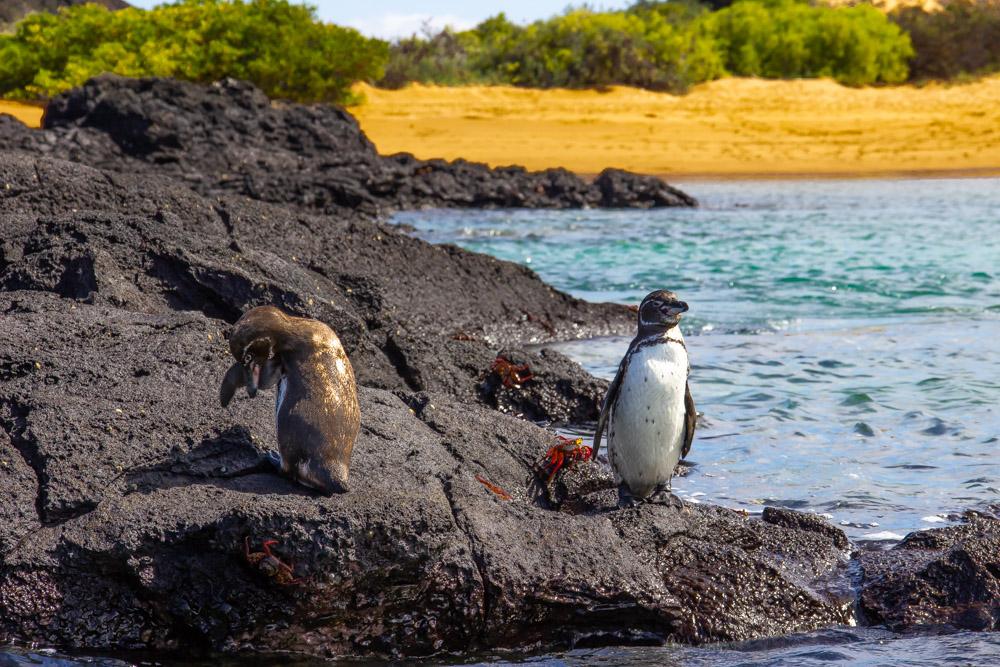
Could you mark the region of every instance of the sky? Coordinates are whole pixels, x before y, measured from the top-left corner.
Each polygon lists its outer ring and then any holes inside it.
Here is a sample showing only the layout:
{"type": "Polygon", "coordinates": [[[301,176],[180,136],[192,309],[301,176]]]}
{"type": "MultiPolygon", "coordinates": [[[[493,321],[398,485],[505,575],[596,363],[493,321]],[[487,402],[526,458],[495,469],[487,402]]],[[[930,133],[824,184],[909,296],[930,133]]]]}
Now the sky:
{"type": "MultiPolygon", "coordinates": [[[[325,21],[351,26],[368,35],[389,39],[418,33],[425,24],[437,30],[447,25],[459,29],[469,28],[484,19],[503,11],[512,21],[525,22],[548,17],[561,12],[570,4],[584,4],[583,0],[513,0],[489,2],[484,0],[425,0],[421,1],[391,0],[311,0],[307,3],[317,7],[319,17],[325,21]]],[[[620,8],[631,4],[631,0],[599,0],[585,3],[596,8],[620,8]]],[[[161,4],[162,0],[127,0],[133,5],[146,8],[161,4]]]]}

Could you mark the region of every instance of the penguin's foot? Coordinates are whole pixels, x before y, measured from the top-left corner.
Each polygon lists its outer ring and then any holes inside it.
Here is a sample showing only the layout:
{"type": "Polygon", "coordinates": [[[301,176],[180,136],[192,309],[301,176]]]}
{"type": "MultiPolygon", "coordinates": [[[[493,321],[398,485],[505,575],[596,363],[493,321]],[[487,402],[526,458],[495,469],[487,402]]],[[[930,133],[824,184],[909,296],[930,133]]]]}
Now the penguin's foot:
{"type": "Polygon", "coordinates": [[[681,499],[671,491],[669,483],[658,486],[650,496],[648,502],[675,508],[685,513],[689,512],[689,510],[681,499]]]}
{"type": "Polygon", "coordinates": [[[282,457],[278,452],[272,451],[268,451],[262,459],[263,463],[274,468],[277,472],[281,472],[284,470],[282,457]]]}
{"type": "Polygon", "coordinates": [[[640,502],[631,492],[628,486],[623,481],[618,487],[618,493],[619,499],[618,504],[619,508],[633,508],[638,506],[640,502]]]}

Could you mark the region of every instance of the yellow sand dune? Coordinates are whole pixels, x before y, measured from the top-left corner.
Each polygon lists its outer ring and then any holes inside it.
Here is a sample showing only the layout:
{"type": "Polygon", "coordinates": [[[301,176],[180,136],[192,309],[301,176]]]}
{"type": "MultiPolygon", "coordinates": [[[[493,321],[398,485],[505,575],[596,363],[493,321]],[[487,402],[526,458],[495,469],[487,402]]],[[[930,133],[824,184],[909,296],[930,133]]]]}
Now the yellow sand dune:
{"type": "Polygon", "coordinates": [[[1000,174],[1000,76],[962,85],[929,85],[924,87],[848,88],[827,80],[774,81],[751,79],[725,79],[697,86],[688,95],[680,96],[621,87],[602,92],[474,86],[453,88],[415,85],[394,92],[360,85],[367,102],[351,110],[382,153],[409,151],[421,158],[464,158],[496,165],[521,164],[533,169],[562,166],[580,173],[595,173],[607,166],[669,176],[886,175],[916,173],[1000,174]]]}
{"type": "Polygon", "coordinates": [[[43,113],[43,107],[1,100],[0,101],[0,114],[8,114],[13,116],[30,127],[39,127],[43,113]]]}

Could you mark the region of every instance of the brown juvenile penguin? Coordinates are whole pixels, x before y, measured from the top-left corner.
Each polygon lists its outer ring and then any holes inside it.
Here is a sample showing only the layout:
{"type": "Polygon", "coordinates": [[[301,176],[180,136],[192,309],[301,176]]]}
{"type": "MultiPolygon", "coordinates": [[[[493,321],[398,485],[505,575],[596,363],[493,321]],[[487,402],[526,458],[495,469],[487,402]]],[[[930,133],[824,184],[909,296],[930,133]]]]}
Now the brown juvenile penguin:
{"type": "Polygon", "coordinates": [[[351,364],[337,336],[331,328],[317,320],[289,316],[274,306],[261,306],[249,310],[237,322],[230,338],[230,350],[237,360],[225,375],[220,390],[220,399],[223,407],[227,406],[239,386],[244,385],[249,396],[255,397],[257,390],[278,386],[276,405],[276,431],[280,454],[270,459],[286,476],[328,495],[346,492],[351,453],[360,428],[360,415],[355,378],[351,364]]]}

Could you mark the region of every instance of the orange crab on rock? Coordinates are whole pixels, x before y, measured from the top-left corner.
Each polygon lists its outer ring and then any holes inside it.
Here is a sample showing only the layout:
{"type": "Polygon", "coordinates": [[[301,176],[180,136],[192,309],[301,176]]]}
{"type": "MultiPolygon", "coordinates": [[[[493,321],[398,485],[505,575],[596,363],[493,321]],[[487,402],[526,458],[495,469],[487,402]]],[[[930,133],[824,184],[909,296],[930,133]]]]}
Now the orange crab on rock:
{"type": "Polygon", "coordinates": [[[250,552],[250,539],[248,535],[245,539],[245,557],[248,563],[252,565],[263,574],[280,585],[296,585],[302,583],[301,579],[295,577],[293,567],[283,561],[271,552],[271,547],[278,544],[278,540],[271,539],[263,541],[262,546],[263,551],[257,552],[250,552]]]}
{"type": "Polygon", "coordinates": [[[522,384],[534,378],[527,363],[518,365],[514,364],[509,360],[501,356],[497,356],[490,366],[490,371],[497,373],[504,387],[511,388],[518,387],[522,384]]]}
{"type": "Polygon", "coordinates": [[[582,444],[582,438],[572,439],[557,434],[557,443],[548,449],[538,464],[540,472],[546,476],[546,484],[551,484],[557,474],[563,467],[579,461],[588,461],[593,459],[593,448],[582,444]]]}

